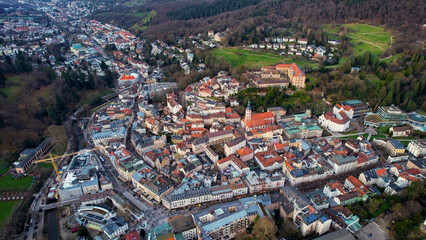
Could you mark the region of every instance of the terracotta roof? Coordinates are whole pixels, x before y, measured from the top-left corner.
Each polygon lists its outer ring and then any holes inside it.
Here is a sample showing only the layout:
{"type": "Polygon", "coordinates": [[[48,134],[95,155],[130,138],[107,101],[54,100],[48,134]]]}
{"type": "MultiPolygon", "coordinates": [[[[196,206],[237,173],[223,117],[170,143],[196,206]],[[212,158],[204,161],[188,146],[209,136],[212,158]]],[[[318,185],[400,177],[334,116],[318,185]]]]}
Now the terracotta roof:
{"type": "Polygon", "coordinates": [[[255,155],[258,160],[264,167],[268,167],[273,165],[274,163],[278,163],[280,164],[284,162],[284,160],[277,152],[273,151],[267,151],[265,152],[259,152],[255,154],[255,155]]]}
{"type": "Polygon", "coordinates": [[[348,176],[350,177],[346,178],[346,180],[350,181],[354,187],[362,187],[364,186],[358,179],[353,176],[348,176]]]}
{"type": "Polygon", "coordinates": [[[335,190],[335,189],[340,191],[343,194],[347,193],[346,192],[343,187],[343,185],[338,181],[334,181],[336,182],[330,182],[326,184],[328,185],[330,189],[335,190]]]}
{"type": "Polygon", "coordinates": [[[382,177],[388,175],[387,171],[385,170],[387,169],[379,169],[377,170],[376,171],[377,175],[380,177],[382,177]]]}
{"type": "Polygon", "coordinates": [[[402,166],[398,165],[400,164],[395,163],[392,165],[398,169],[398,170],[402,170],[402,166]]]}
{"type": "Polygon", "coordinates": [[[417,175],[421,173],[422,172],[418,169],[409,169],[404,172],[406,172],[412,175],[417,175]]]}
{"type": "Polygon", "coordinates": [[[119,80],[125,81],[126,80],[134,80],[137,78],[133,77],[135,76],[129,75],[124,74],[119,80]]]}
{"type": "Polygon", "coordinates": [[[417,178],[406,172],[404,172],[400,174],[400,178],[401,177],[409,181],[418,181],[418,178],[417,178]]]}
{"type": "Polygon", "coordinates": [[[329,120],[337,124],[344,124],[351,120],[348,117],[345,112],[341,111],[340,110],[339,114],[342,118],[343,119],[339,119],[335,117],[332,111],[327,111],[324,115],[325,119],[329,120]]]}
{"type": "Polygon", "coordinates": [[[273,124],[274,118],[273,114],[270,112],[266,112],[262,113],[252,114],[250,121],[246,122],[246,119],[243,120],[247,127],[252,128],[269,125],[273,124]]]}
{"type": "Polygon", "coordinates": [[[237,151],[237,154],[241,156],[245,156],[253,153],[253,149],[252,151],[249,147],[245,147],[237,151]]]}
{"type": "Polygon", "coordinates": [[[275,144],[274,146],[275,150],[279,151],[284,150],[284,144],[275,144]]]}
{"type": "Polygon", "coordinates": [[[222,159],[217,162],[219,166],[220,165],[230,161],[234,162],[234,164],[238,166],[240,169],[247,168],[247,165],[238,158],[235,154],[232,154],[227,157],[222,159]]]}

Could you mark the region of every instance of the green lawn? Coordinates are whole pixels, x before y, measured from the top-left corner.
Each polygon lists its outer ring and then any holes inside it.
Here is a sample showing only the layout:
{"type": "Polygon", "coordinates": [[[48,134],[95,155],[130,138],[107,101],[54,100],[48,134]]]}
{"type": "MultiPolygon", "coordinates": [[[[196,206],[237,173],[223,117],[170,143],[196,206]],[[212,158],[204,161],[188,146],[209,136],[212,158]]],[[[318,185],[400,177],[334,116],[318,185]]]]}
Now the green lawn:
{"type": "Polygon", "coordinates": [[[358,131],[350,131],[352,132],[347,132],[341,134],[346,135],[354,134],[358,133],[358,131]]]}
{"type": "Polygon", "coordinates": [[[325,25],[321,27],[324,29],[322,30],[324,30],[330,34],[334,36],[337,36],[341,26],[339,25],[325,25]]]}
{"type": "MultiPolygon", "coordinates": [[[[32,101],[34,104],[38,102],[39,98],[46,99],[53,95],[54,91],[53,89],[54,89],[53,85],[48,85],[50,86],[43,87],[37,90],[34,90],[32,94],[32,101]]],[[[52,98],[50,99],[54,99],[56,98],[52,98]]]]}
{"type": "Polygon", "coordinates": [[[405,146],[403,147],[407,147],[408,145],[411,141],[399,141],[405,146]]]}
{"type": "Polygon", "coordinates": [[[344,24],[343,26],[348,28],[357,32],[368,33],[372,33],[379,32],[383,31],[383,28],[366,24],[353,23],[351,24],[344,24]]]}
{"type": "Polygon", "coordinates": [[[392,56],[389,58],[382,60],[382,62],[390,63],[394,61],[398,58],[402,56],[403,55],[399,53],[397,54],[396,54],[392,56]]]}
{"type": "Polygon", "coordinates": [[[379,206],[377,210],[375,212],[371,213],[372,217],[376,217],[387,210],[388,209],[389,209],[391,205],[390,204],[388,201],[384,201],[383,199],[379,198],[378,203],[379,201],[379,206]]]}
{"type": "Polygon", "coordinates": [[[33,177],[29,176],[24,177],[17,179],[13,179],[11,175],[7,175],[0,178],[0,192],[20,192],[27,191],[27,190],[30,186],[33,180],[33,177]]]}
{"type": "Polygon", "coordinates": [[[132,26],[131,29],[140,30],[144,30],[148,28],[147,24],[151,22],[152,20],[156,15],[156,11],[152,10],[153,11],[147,11],[135,13],[129,13],[129,15],[138,17],[139,18],[140,18],[137,23],[132,26]]]}
{"type": "Polygon", "coordinates": [[[6,84],[20,84],[20,80],[19,76],[6,76],[6,84]]]}
{"type": "Polygon", "coordinates": [[[362,55],[369,50],[373,55],[378,55],[384,52],[390,46],[391,36],[390,32],[386,31],[381,27],[373,26],[365,24],[353,23],[354,24],[332,25],[327,25],[323,26],[324,30],[334,37],[338,36],[339,33],[346,30],[345,34],[350,38],[353,45],[353,55],[362,55]]]}
{"type": "Polygon", "coordinates": [[[248,50],[241,49],[235,48],[217,48],[210,52],[213,56],[217,58],[224,57],[225,60],[231,64],[231,67],[236,67],[242,65],[244,65],[249,68],[259,68],[263,66],[276,64],[278,63],[282,63],[284,59],[283,57],[277,55],[248,50]]]}
{"type": "Polygon", "coordinates": [[[10,201],[0,201],[0,227],[2,227],[4,223],[5,224],[7,220],[10,216],[15,208],[19,205],[20,201],[21,200],[12,200],[10,201]]]}
{"type": "Polygon", "coordinates": [[[384,134],[388,134],[389,132],[390,127],[378,127],[377,130],[378,133],[384,134]]]}
{"type": "MultiPolygon", "coordinates": [[[[361,135],[352,135],[354,136],[349,136],[339,137],[342,139],[355,139],[359,137],[361,135]]],[[[386,136],[381,134],[379,134],[375,136],[372,135],[370,141],[371,141],[376,138],[386,138],[386,136]]],[[[366,140],[368,136],[368,133],[367,135],[366,133],[362,135],[366,140]]]]}
{"type": "Polygon", "coordinates": [[[350,136],[340,137],[340,139],[356,139],[361,135],[354,135],[350,136]]]}
{"type": "Polygon", "coordinates": [[[324,68],[337,68],[341,66],[343,64],[348,60],[348,57],[341,57],[338,63],[334,65],[329,65],[324,68]]]}
{"type": "Polygon", "coordinates": [[[39,163],[37,166],[41,168],[53,168],[52,163],[48,162],[41,162],[43,163],[39,163]]]}
{"type": "Polygon", "coordinates": [[[313,70],[318,69],[318,63],[309,61],[308,60],[292,59],[290,60],[284,60],[285,63],[295,63],[303,69],[304,69],[305,66],[310,66],[313,70]]]}
{"type": "MultiPolygon", "coordinates": [[[[22,83],[20,77],[18,76],[6,76],[6,80],[5,87],[4,87],[0,89],[0,95],[4,95],[6,98],[5,103],[10,103],[15,101],[21,98],[22,96],[22,86],[26,83],[22,83]]],[[[40,97],[41,98],[45,99],[49,97],[50,97],[53,91],[53,86],[49,85],[51,86],[43,87],[41,88],[32,92],[31,97],[33,103],[36,103],[40,97]]],[[[28,81],[32,81],[31,79],[28,81]]]]}
{"type": "MultiPolygon", "coordinates": [[[[370,140],[372,140],[376,138],[386,138],[386,136],[382,134],[377,134],[379,135],[372,135],[370,140]]],[[[364,138],[367,139],[368,135],[366,132],[364,135],[363,133],[364,138]]]]}
{"type": "Polygon", "coordinates": [[[372,74],[366,74],[366,78],[367,84],[368,84],[372,86],[377,86],[375,85],[381,81],[377,76],[378,75],[372,74]]]}
{"type": "Polygon", "coordinates": [[[140,26],[139,23],[134,24],[131,28],[131,29],[143,31],[148,29],[148,26],[142,26],[144,25],[140,26]]]}
{"type": "Polygon", "coordinates": [[[0,91],[0,95],[4,95],[6,98],[6,103],[16,100],[19,94],[20,86],[20,78],[17,76],[6,76],[6,78],[5,87],[1,88],[0,91]]]}

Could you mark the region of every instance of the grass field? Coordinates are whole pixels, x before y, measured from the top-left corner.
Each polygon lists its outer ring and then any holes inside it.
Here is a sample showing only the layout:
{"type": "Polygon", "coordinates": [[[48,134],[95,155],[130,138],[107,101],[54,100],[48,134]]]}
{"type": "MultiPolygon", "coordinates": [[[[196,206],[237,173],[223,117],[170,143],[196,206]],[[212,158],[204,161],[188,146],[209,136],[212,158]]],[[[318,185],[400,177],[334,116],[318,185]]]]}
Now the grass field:
{"type": "MultiPolygon", "coordinates": [[[[6,98],[5,101],[6,104],[14,102],[24,97],[23,91],[25,82],[21,82],[21,77],[14,75],[10,76],[6,76],[6,82],[5,87],[0,89],[0,95],[2,95],[6,98]]],[[[34,89],[31,93],[31,103],[36,104],[40,98],[46,99],[50,97],[54,92],[53,85],[48,85],[38,89],[34,89]]],[[[26,81],[31,81],[36,80],[31,76],[29,77],[25,75],[23,79],[27,79],[26,81]]]]}
{"type": "Polygon", "coordinates": [[[0,91],[0,95],[1,95],[5,96],[6,100],[6,103],[13,101],[17,99],[18,93],[20,89],[20,78],[17,76],[6,76],[6,78],[5,87],[1,88],[0,91]]]}
{"type": "Polygon", "coordinates": [[[348,60],[348,57],[341,57],[338,63],[334,65],[329,65],[324,68],[337,68],[343,64],[348,60]]]}
{"type": "Polygon", "coordinates": [[[375,74],[366,74],[366,78],[367,84],[368,84],[372,86],[374,86],[381,81],[375,74]]]}
{"type": "Polygon", "coordinates": [[[242,49],[234,48],[217,48],[210,52],[213,56],[217,58],[224,57],[225,60],[231,64],[231,67],[235,67],[239,66],[244,65],[249,68],[259,68],[263,66],[275,64],[283,62],[284,58],[277,55],[242,49]]]}
{"type": "Polygon", "coordinates": [[[296,59],[292,60],[294,59],[287,59],[289,60],[284,60],[285,63],[295,63],[303,69],[306,67],[304,66],[310,66],[313,70],[318,69],[318,63],[305,60],[296,59]]]}
{"type": "MultiPolygon", "coordinates": [[[[353,136],[349,136],[339,137],[342,139],[355,139],[359,137],[361,135],[351,135],[353,136]]],[[[375,136],[371,136],[370,141],[371,141],[376,138],[386,138],[386,136],[382,134],[379,134],[375,136]]],[[[366,140],[368,137],[368,133],[367,135],[366,133],[362,135],[366,140]]]]}
{"type": "Polygon", "coordinates": [[[48,85],[50,86],[43,87],[37,90],[33,91],[32,96],[32,101],[33,103],[37,103],[39,98],[46,99],[50,97],[54,92],[53,85],[48,85]]]}
{"type": "Polygon", "coordinates": [[[373,26],[365,24],[353,23],[354,24],[332,25],[327,25],[323,26],[323,29],[334,37],[338,37],[339,34],[344,33],[350,38],[353,45],[353,55],[361,55],[368,51],[369,51],[373,54],[378,55],[384,52],[390,46],[391,38],[391,33],[385,30],[381,27],[373,26]]]}
{"type": "Polygon", "coordinates": [[[156,15],[156,11],[152,11],[154,10],[150,11],[147,11],[135,13],[129,13],[129,15],[137,17],[141,19],[137,21],[139,22],[135,24],[131,27],[131,29],[140,30],[144,30],[148,28],[147,24],[151,22],[152,20],[156,15]]]}
{"type": "Polygon", "coordinates": [[[53,168],[52,163],[48,162],[41,162],[43,163],[39,163],[37,166],[41,168],[53,168]]]}
{"type": "Polygon", "coordinates": [[[2,228],[3,224],[5,224],[7,220],[10,216],[15,208],[19,205],[20,201],[21,200],[13,200],[9,201],[0,201],[0,228],[2,228]]]}
{"type": "Polygon", "coordinates": [[[307,60],[291,58],[285,58],[281,56],[275,54],[260,52],[249,50],[234,48],[222,48],[218,49],[215,49],[210,52],[214,57],[218,58],[222,57],[231,64],[231,67],[237,67],[243,65],[249,68],[259,68],[263,66],[272,65],[280,63],[295,63],[299,65],[303,69],[309,66],[310,68],[314,69],[318,69],[318,63],[312,62],[307,60]]]}
{"type": "Polygon", "coordinates": [[[30,186],[33,180],[33,177],[29,176],[24,177],[17,179],[13,179],[11,175],[7,175],[0,178],[0,192],[20,192],[27,191],[27,190],[30,186]]]}
{"type": "Polygon", "coordinates": [[[402,56],[403,55],[399,53],[397,54],[396,54],[386,59],[382,60],[382,62],[390,63],[394,61],[398,58],[402,56]]]}

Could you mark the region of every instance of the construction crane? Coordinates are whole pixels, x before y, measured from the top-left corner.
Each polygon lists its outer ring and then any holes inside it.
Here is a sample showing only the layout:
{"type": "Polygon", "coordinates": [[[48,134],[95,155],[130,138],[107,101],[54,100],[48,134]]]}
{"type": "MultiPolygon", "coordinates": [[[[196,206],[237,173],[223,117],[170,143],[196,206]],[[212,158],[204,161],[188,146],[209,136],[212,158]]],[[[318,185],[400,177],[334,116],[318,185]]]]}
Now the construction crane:
{"type": "Polygon", "coordinates": [[[50,152],[50,157],[48,158],[37,160],[36,159],[35,163],[39,163],[51,161],[52,164],[56,174],[58,178],[58,181],[61,182],[61,179],[55,160],[70,156],[77,155],[84,152],[93,151],[104,149],[108,147],[109,146],[106,146],[102,147],[98,147],[86,150],[83,150],[76,152],[65,154],[58,156],[53,156],[50,152]]]}
{"type": "Polygon", "coordinates": [[[127,76],[127,73],[132,71],[138,68],[136,67],[138,66],[133,66],[133,67],[127,70],[126,69],[123,73],[122,72],[123,76],[127,76]]]}

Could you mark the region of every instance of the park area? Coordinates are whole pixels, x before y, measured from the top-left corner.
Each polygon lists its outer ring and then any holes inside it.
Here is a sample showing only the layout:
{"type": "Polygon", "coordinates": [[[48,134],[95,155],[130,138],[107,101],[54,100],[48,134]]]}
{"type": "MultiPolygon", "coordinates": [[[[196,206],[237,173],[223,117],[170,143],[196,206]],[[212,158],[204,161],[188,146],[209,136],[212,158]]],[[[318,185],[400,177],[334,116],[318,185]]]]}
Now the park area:
{"type": "Polygon", "coordinates": [[[231,64],[231,67],[237,67],[243,65],[249,68],[259,68],[263,66],[275,64],[283,62],[284,58],[280,56],[272,54],[253,51],[235,48],[218,48],[211,51],[211,53],[214,57],[218,58],[222,57],[231,64]]]}
{"type": "MultiPolygon", "coordinates": [[[[29,82],[35,82],[34,76],[28,75],[16,76],[18,75],[10,75],[6,77],[5,86],[0,89],[0,100],[5,104],[14,103],[22,100],[25,95],[24,93],[30,90],[26,89],[29,82]]],[[[53,86],[47,86],[41,87],[32,91],[28,98],[23,102],[27,102],[31,104],[35,104],[41,99],[48,100],[51,96],[53,92],[53,86]]],[[[0,103],[0,107],[4,106],[0,103]]]]}
{"type": "Polygon", "coordinates": [[[322,28],[331,35],[328,39],[334,38],[338,39],[340,34],[344,34],[350,39],[353,46],[353,55],[362,55],[368,51],[375,55],[381,55],[384,51],[390,47],[391,39],[391,33],[383,28],[382,27],[367,25],[368,24],[352,23],[354,24],[332,25],[326,25],[322,28]]]}
{"type": "Polygon", "coordinates": [[[281,63],[296,63],[301,67],[308,66],[313,69],[318,68],[318,64],[316,63],[301,59],[292,59],[286,58],[282,56],[274,54],[242,49],[238,48],[216,48],[210,52],[216,59],[223,58],[226,62],[230,63],[231,67],[237,67],[243,65],[249,68],[261,68],[262,66],[273,65],[281,63]]]}
{"type": "Polygon", "coordinates": [[[0,201],[0,227],[1,229],[9,217],[12,213],[15,208],[19,205],[20,201],[21,200],[12,200],[8,201],[0,201]]]}
{"type": "Polygon", "coordinates": [[[28,190],[28,189],[31,185],[33,181],[33,177],[32,176],[28,176],[17,178],[13,178],[13,176],[11,175],[6,175],[2,177],[0,177],[0,192],[24,192],[28,190]]]}

